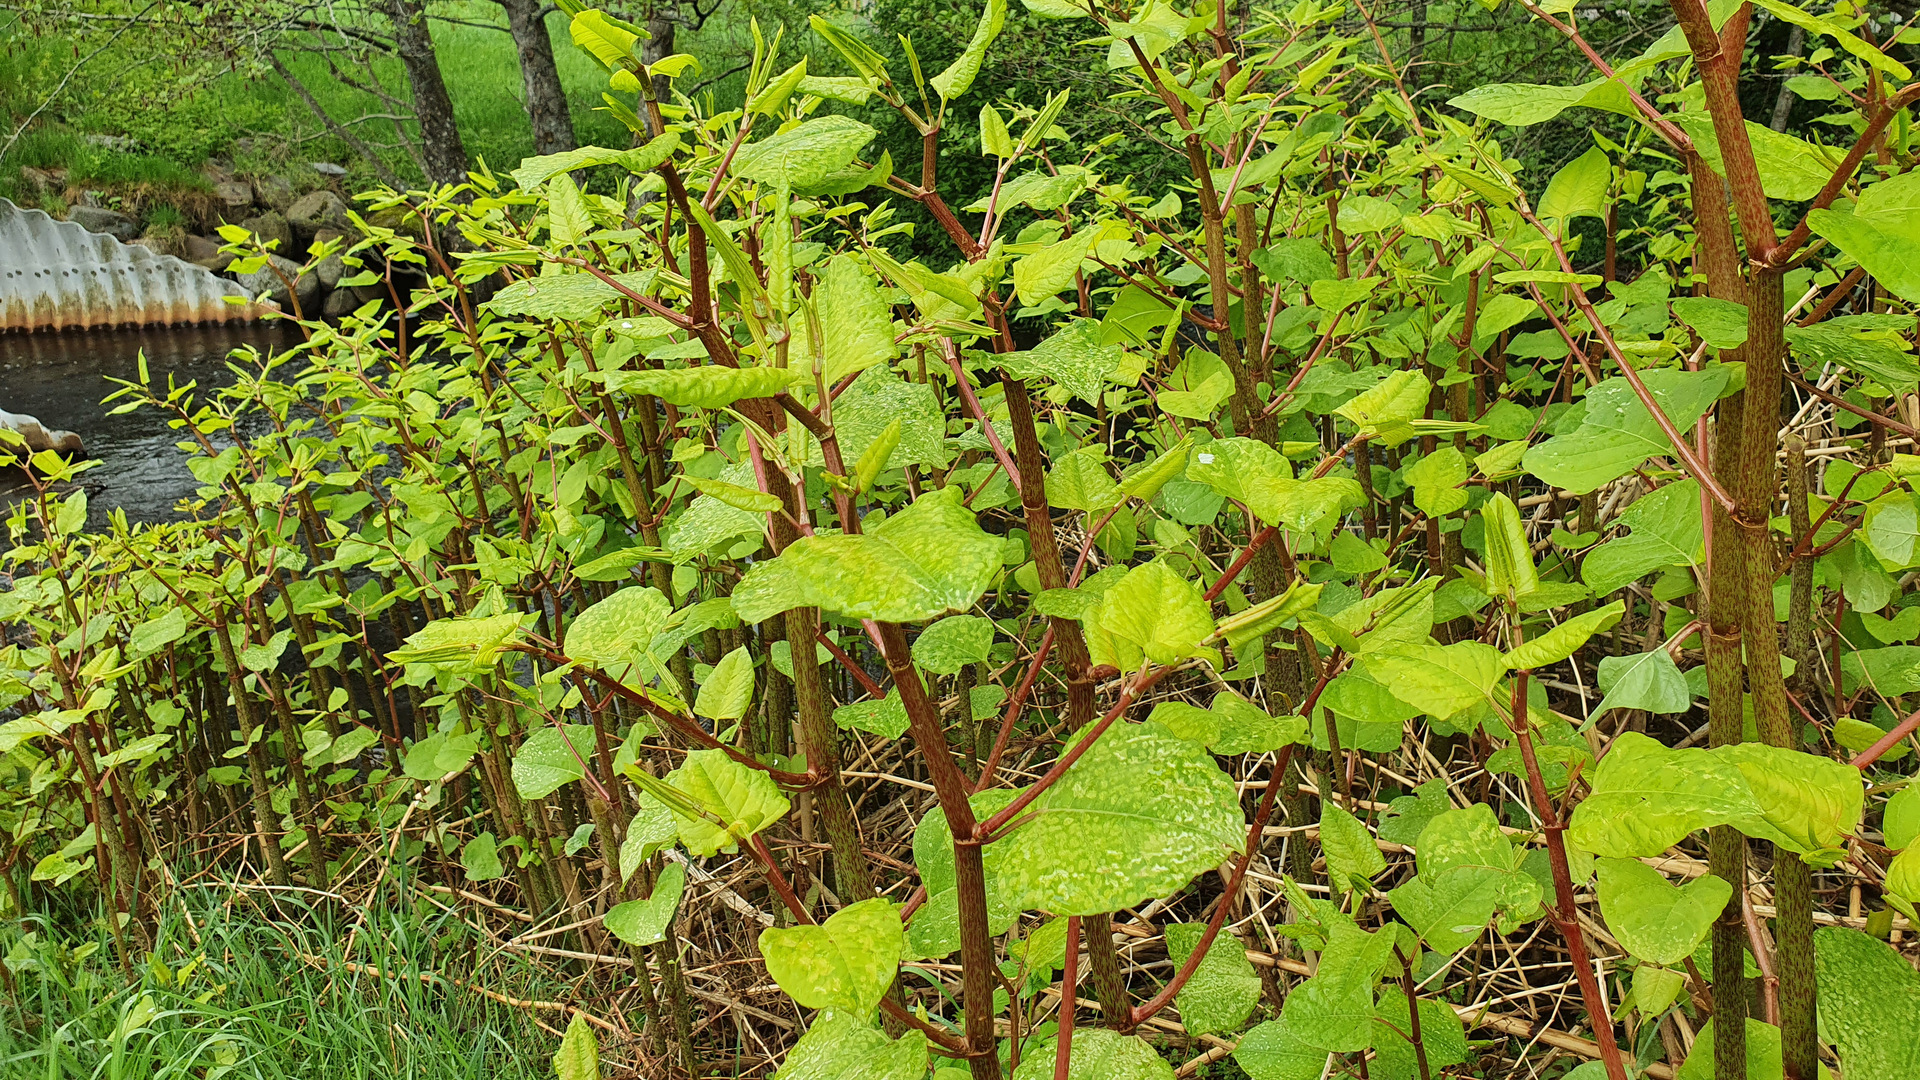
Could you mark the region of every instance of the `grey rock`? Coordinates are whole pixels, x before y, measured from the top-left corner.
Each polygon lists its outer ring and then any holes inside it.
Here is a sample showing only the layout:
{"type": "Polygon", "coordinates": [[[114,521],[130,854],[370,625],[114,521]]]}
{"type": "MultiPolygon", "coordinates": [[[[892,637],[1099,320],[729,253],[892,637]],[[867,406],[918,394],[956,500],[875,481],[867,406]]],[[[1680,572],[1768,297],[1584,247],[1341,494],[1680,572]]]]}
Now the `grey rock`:
{"type": "Polygon", "coordinates": [[[189,262],[210,258],[219,254],[222,244],[220,240],[198,235],[189,234],[183,241],[185,257],[189,262]]]}
{"type": "Polygon", "coordinates": [[[321,190],[308,193],[291,204],[286,213],[287,219],[298,236],[305,240],[311,240],[319,230],[328,229],[343,232],[350,227],[347,206],[339,196],[330,191],[321,190]]]}
{"type": "Polygon", "coordinates": [[[293,249],[294,238],[292,230],[286,218],[276,211],[270,212],[246,219],[240,224],[263,243],[278,240],[278,246],[273,249],[277,255],[287,256],[293,249]]]}
{"type": "Polygon", "coordinates": [[[334,291],[327,296],[323,306],[322,316],[331,319],[339,319],[355,311],[362,302],[355,297],[353,289],[334,291]]]}
{"type": "Polygon", "coordinates": [[[317,277],[324,289],[330,292],[336,288],[339,282],[346,274],[346,269],[341,255],[335,254],[317,264],[311,272],[317,277]]]}
{"type": "Polygon", "coordinates": [[[120,152],[133,152],[139,148],[138,141],[128,136],[97,134],[87,134],[83,139],[89,144],[120,152]]]}
{"type": "Polygon", "coordinates": [[[337,164],[326,162],[309,162],[308,166],[318,174],[331,178],[344,178],[347,174],[346,168],[337,164]]]}
{"type": "Polygon", "coordinates": [[[188,261],[204,267],[216,273],[224,272],[234,259],[232,255],[221,251],[221,241],[212,238],[190,234],[184,238],[182,257],[188,261]]]}
{"type": "Polygon", "coordinates": [[[291,314],[293,307],[289,300],[297,297],[301,313],[308,318],[316,312],[322,289],[319,279],[311,273],[300,275],[301,267],[290,260],[270,255],[269,264],[251,273],[235,275],[235,279],[251,296],[264,292],[291,314]],[[295,282],[295,290],[291,298],[282,275],[287,280],[295,282]]]}
{"type": "Polygon", "coordinates": [[[68,219],[92,232],[109,234],[124,242],[129,242],[140,234],[140,227],[132,218],[119,212],[96,207],[80,206],[70,210],[68,219]]]}
{"type": "Polygon", "coordinates": [[[159,255],[179,257],[184,254],[184,238],[177,233],[151,233],[151,232],[134,239],[130,243],[143,246],[159,255]]]}
{"type": "Polygon", "coordinates": [[[214,193],[227,209],[234,211],[244,210],[252,205],[254,198],[253,188],[244,181],[226,180],[214,184],[214,193]]]}
{"type": "Polygon", "coordinates": [[[66,169],[41,169],[30,167],[22,167],[20,171],[23,178],[35,191],[43,195],[57,191],[65,187],[66,169]]]}
{"type": "Polygon", "coordinates": [[[284,176],[270,175],[257,178],[253,183],[258,201],[271,209],[284,212],[298,197],[297,190],[291,181],[284,176]]]}
{"type": "Polygon", "coordinates": [[[0,428],[14,432],[24,439],[30,451],[52,450],[64,453],[80,453],[83,448],[81,437],[73,432],[46,428],[36,417],[0,410],[0,428]]]}

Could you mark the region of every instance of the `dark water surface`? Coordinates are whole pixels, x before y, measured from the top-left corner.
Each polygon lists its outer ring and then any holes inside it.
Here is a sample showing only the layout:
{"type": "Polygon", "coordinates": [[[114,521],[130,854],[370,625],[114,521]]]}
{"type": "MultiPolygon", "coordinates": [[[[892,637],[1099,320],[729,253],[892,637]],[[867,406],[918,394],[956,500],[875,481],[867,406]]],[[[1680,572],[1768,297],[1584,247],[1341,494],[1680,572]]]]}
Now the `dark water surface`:
{"type": "MultiPolygon", "coordinates": [[[[93,525],[100,526],[108,508],[122,508],[131,522],[163,521],[174,516],[173,505],[198,487],[175,444],[186,436],[167,426],[168,415],[149,407],[109,418],[103,399],[117,388],[108,378],[138,379],[137,356],[144,350],[153,386],[164,388],[171,373],[178,384],[194,380],[204,392],[232,383],[224,362],[230,350],[250,343],[264,350],[296,341],[296,332],[284,325],[257,323],[194,327],[0,335],[0,408],[37,417],[46,427],[74,431],[83,438],[87,455],[102,462],[83,475],[93,525]]],[[[21,486],[10,477],[0,477],[0,503],[19,498],[21,486]]]]}

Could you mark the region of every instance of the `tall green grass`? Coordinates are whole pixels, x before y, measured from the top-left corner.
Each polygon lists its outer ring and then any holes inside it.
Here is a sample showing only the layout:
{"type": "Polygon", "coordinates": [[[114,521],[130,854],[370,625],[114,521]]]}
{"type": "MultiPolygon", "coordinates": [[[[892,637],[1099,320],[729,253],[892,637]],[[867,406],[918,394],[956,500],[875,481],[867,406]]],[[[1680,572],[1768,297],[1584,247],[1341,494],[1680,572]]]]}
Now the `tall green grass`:
{"type": "Polygon", "coordinates": [[[567,992],[513,956],[491,952],[468,924],[434,905],[397,898],[390,905],[362,913],[300,892],[237,892],[223,888],[188,888],[172,895],[151,955],[141,958],[132,981],[125,979],[104,926],[47,913],[0,927],[0,947],[12,990],[0,1016],[0,1078],[7,1080],[180,1080],[218,1077],[243,1080],[547,1080],[555,1041],[525,1014],[446,983],[423,984],[418,973],[473,976],[489,988],[518,998],[563,999],[567,992]],[[353,960],[400,977],[354,974],[341,965],[351,938],[353,960]]]}

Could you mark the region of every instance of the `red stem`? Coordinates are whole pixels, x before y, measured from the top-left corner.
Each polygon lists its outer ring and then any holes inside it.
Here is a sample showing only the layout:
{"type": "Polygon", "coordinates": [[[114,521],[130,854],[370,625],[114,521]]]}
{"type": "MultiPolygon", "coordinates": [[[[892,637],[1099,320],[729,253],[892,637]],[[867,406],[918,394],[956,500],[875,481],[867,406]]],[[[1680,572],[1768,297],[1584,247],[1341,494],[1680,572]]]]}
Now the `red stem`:
{"type": "Polygon", "coordinates": [[[994,745],[984,764],[974,790],[978,792],[985,789],[991,782],[1010,739],[1011,733],[1041,669],[1053,645],[1054,627],[1049,625],[1023,678],[1010,700],[994,745]]]}
{"type": "Polygon", "coordinates": [[[1855,768],[1864,769],[1878,760],[1898,743],[1920,728],[1920,711],[1916,711],[1850,762],[1855,768]]]}
{"type": "Polygon", "coordinates": [[[829,652],[861,685],[864,690],[875,700],[886,698],[886,691],[876,682],[845,652],[835,643],[823,634],[816,638],[817,642],[826,648],[829,652]]]}
{"type": "Polygon", "coordinates": [[[1206,929],[1186,960],[1170,981],[1152,999],[1132,1009],[1130,1023],[1136,1026],[1166,1007],[1191,978],[1219,933],[1244,882],[1245,876],[1258,849],[1266,823],[1276,802],[1278,792],[1283,786],[1295,744],[1283,747],[1271,772],[1253,822],[1249,829],[1244,851],[1206,929]]]}
{"type": "Polygon", "coordinates": [[[1210,603],[1216,599],[1237,577],[1260,547],[1269,540],[1277,531],[1277,526],[1267,526],[1253,536],[1247,547],[1214,584],[1205,593],[1203,599],[1210,603]]]}
{"type": "Polygon", "coordinates": [[[994,834],[1016,818],[1041,794],[1055,783],[1093,744],[1132,703],[1135,697],[1156,683],[1172,669],[1164,667],[1142,675],[1123,689],[1118,701],[1067,753],[1062,755],[1042,777],[1024,791],[1006,808],[974,827],[972,836],[975,843],[989,843],[998,838],[994,834]]]}
{"type": "Polygon", "coordinates": [[[981,425],[986,438],[1017,493],[1021,490],[1021,475],[981,405],[966,374],[957,349],[950,339],[942,339],[942,347],[949,365],[955,376],[957,389],[968,409],[981,425]]]}
{"type": "Polygon", "coordinates": [[[1077,1000],[1078,960],[1081,944],[1080,920],[1078,916],[1068,916],[1067,943],[1063,972],[1063,982],[1057,1034],[1054,1080],[1068,1080],[1071,1045],[1077,1000]]]}

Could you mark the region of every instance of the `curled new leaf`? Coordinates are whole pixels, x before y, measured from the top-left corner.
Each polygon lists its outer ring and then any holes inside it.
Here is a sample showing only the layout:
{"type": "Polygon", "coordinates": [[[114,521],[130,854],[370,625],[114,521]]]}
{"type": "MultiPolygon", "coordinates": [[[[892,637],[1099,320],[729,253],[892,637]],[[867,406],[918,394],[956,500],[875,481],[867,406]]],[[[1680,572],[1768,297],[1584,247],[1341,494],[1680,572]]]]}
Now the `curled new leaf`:
{"type": "Polygon", "coordinates": [[[692,751],[683,765],[660,780],[653,780],[644,773],[629,773],[641,781],[643,789],[667,805],[675,814],[681,840],[691,854],[705,858],[721,850],[733,850],[739,843],[774,823],[789,810],[789,802],[772,778],[733,759],[723,749],[692,751]]]}
{"type": "Polygon", "coordinates": [[[771,397],[788,389],[794,382],[796,373],[787,369],[763,367],[733,368],[720,365],[706,365],[698,367],[620,372],[617,379],[608,379],[609,388],[629,393],[653,396],[676,406],[718,409],[744,399],[771,397]]]}

